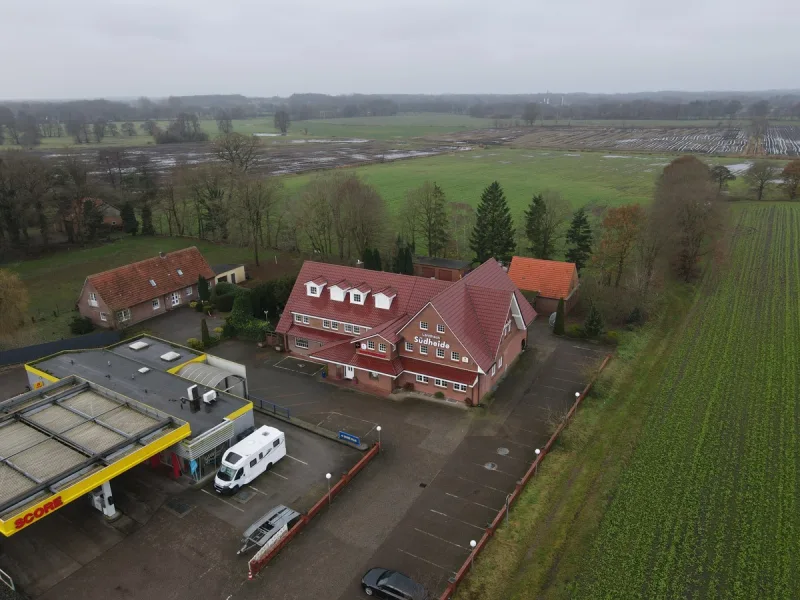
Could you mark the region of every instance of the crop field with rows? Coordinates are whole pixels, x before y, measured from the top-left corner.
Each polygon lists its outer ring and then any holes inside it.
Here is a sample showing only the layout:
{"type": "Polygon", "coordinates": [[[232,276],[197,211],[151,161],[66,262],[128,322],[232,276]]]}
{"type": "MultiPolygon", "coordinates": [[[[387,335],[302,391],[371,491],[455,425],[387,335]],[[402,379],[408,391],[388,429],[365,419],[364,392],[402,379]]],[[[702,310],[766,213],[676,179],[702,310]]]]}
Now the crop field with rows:
{"type": "Polygon", "coordinates": [[[797,598],[800,587],[800,302],[800,207],[787,204],[745,204],[734,209],[735,234],[728,265],[711,268],[689,314],[685,332],[669,354],[661,381],[642,398],[652,406],[638,445],[618,484],[590,551],[578,574],[575,598],[707,598],[774,599],[797,598]]]}
{"type": "Polygon", "coordinates": [[[788,125],[782,126],[770,126],[763,142],[765,152],[770,155],[800,156],[800,126],[788,125]]]}

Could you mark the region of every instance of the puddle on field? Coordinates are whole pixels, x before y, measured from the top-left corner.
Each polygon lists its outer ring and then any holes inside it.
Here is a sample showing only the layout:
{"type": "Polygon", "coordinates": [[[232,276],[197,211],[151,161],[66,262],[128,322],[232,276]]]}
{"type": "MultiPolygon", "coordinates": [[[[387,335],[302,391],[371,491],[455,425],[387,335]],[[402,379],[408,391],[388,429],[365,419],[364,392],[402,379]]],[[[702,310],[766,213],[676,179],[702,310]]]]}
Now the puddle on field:
{"type": "Polygon", "coordinates": [[[318,143],[367,143],[371,140],[363,139],[351,138],[353,139],[295,139],[291,140],[291,144],[318,143]]]}
{"type": "Polygon", "coordinates": [[[740,163],[725,165],[732,173],[741,173],[745,171],[751,167],[753,163],[751,162],[743,162],[745,163],[740,163]]]}
{"type": "Polygon", "coordinates": [[[283,135],[279,133],[254,133],[251,135],[258,137],[277,137],[283,135]]]}

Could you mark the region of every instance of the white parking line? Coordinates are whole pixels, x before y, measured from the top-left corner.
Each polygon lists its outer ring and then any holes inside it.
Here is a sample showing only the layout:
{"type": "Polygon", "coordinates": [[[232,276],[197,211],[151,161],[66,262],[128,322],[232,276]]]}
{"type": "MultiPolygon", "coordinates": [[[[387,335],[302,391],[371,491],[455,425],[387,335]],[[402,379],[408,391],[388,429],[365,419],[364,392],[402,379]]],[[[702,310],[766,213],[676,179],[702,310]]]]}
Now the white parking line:
{"type": "Polygon", "coordinates": [[[271,495],[258,489],[252,486],[248,485],[247,487],[256,492],[265,496],[269,497],[271,495]]]}
{"type": "Polygon", "coordinates": [[[555,379],[559,381],[563,381],[569,383],[577,385],[582,385],[583,383],[584,382],[567,379],[556,377],[552,377],[552,379],[555,379]]]}
{"type": "Polygon", "coordinates": [[[546,384],[538,383],[539,386],[548,388],[553,389],[564,392],[569,392],[570,390],[568,389],[545,385],[546,384]]]}
{"type": "Polygon", "coordinates": [[[505,494],[509,493],[504,490],[490,486],[456,475],[455,477],[464,481],[495,491],[505,494]]]}
{"type": "Polygon", "coordinates": [[[438,564],[423,558],[415,555],[405,550],[398,548],[399,551],[407,555],[417,559],[423,562],[427,563],[440,569],[447,573],[454,573],[454,572],[438,564]]]}
{"type": "Polygon", "coordinates": [[[287,457],[292,459],[305,465],[308,466],[308,463],[304,461],[292,456],[288,454],[286,454],[287,457]]]}
{"type": "Polygon", "coordinates": [[[277,473],[271,470],[268,470],[267,473],[268,473],[283,479],[286,480],[290,479],[289,478],[280,474],[277,473]]]}
{"type": "Polygon", "coordinates": [[[440,537],[433,534],[417,528],[415,526],[415,530],[420,533],[434,538],[464,550],[467,550],[467,548],[458,544],[452,542],[446,539],[440,537]]]}
{"type": "Polygon", "coordinates": [[[482,531],[483,531],[487,528],[478,526],[458,518],[448,515],[445,513],[438,511],[434,509],[428,509],[433,513],[444,517],[461,523],[482,531]]]}
{"type": "Polygon", "coordinates": [[[519,476],[513,474],[496,468],[494,469],[486,469],[484,464],[474,463],[473,464],[491,472],[494,472],[501,473],[508,476],[512,477],[519,478],[519,476]]]}
{"type": "Polygon", "coordinates": [[[367,420],[354,417],[344,414],[332,411],[329,413],[341,416],[352,419],[361,421],[365,423],[374,424],[372,425],[377,425],[377,423],[367,420]]]}
{"type": "Polygon", "coordinates": [[[465,501],[482,507],[493,511],[497,512],[499,509],[488,506],[456,495],[451,493],[445,492],[445,494],[451,497],[465,501]]]}
{"type": "Polygon", "coordinates": [[[201,491],[214,498],[220,501],[234,509],[239,511],[243,513],[246,512],[242,509],[219,497],[214,494],[211,493],[204,489],[201,489],[201,491]]]}

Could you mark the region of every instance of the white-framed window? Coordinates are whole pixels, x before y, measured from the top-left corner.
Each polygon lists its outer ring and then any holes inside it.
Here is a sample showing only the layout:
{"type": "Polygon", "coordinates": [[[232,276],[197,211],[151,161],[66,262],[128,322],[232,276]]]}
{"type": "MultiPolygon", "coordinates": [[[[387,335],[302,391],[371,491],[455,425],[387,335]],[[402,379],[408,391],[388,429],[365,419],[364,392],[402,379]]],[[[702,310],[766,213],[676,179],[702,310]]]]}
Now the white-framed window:
{"type": "Polygon", "coordinates": [[[179,292],[173,292],[171,295],[171,300],[172,306],[176,306],[180,304],[181,300],[181,297],[179,292]]]}
{"type": "Polygon", "coordinates": [[[309,347],[309,343],[307,339],[301,338],[295,338],[295,346],[299,348],[308,349],[309,347]]]}
{"type": "Polygon", "coordinates": [[[413,344],[410,342],[405,342],[405,350],[409,352],[413,352],[413,344]]]}
{"type": "Polygon", "coordinates": [[[304,315],[303,318],[303,324],[310,324],[310,320],[309,316],[304,315]]]}
{"type": "Polygon", "coordinates": [[[368,349],[370,350],[374,350],[375,348],[375,343],[373,340],[369,340],[367,343],[368,349]]]}
{"type": "Polygon", "coordinates": [[[156,287],[156,282],[152,279],[150,279],[149,282],[150,283],[152,287],[156,287]]]}
{"type": "Polygon", "coordinates": [[[452,386],[454,391],[461,392],[466,392],[467,390],[467,384],[453,383],[452,386]]]}
{"type": "Polygon", "coordinates": [[[458,362],[460,359],[460,354],[457,352],[451,352],[451,360],[458,362]]]}
{"type": "Polygon", "coordinates": [[[494,377],[496,373],[496,365],[493,365],[491,369],[491,376],[494,377]]]}
{"type": "Polygon", "coordinates": [[[107,320],[107,314],[103,312],[100,312],[100,320],[104,322],[108,321],[107,320]]]}
{"type": "Polygon", "coordinates": [[[181,269],[177,269],[177,273],[179,276],[183,276],[183,271],[181,269]]]}
{"type": "Polygon", "coordinates": [[[344,327],[344,331],[347,333],[353,333],[353,326],[349,324],[345,324],[344,327]]]}
{"type": "Polygon", "coordinates": [[[97,307],[98,303],[96,293],[90,291],[89,296],[88,303],[90,306],[97,307]]]}
{"type": "Polygon", "coordinates": [[[185,288],[185,295],[188,297],[192,295],[192,286],[187,286],[189,287],[185,288]]]}
{"type": "Polygon", "coordinates": [[[353,302],[357,303],[361,303],[362,297],[360,293],[354,293],[352,294],[353,302]]]}
{"type": "Polygon", "coordinates": [[[361,332],[361,327],[356,325],[352,325],[353,333],[358,334],[361,332]]]}
{"type": "Polygon", "coordinates": [[[302,323],[302,315],[296,314],[294,316],[294,321],[297,323],[302,323]]]}
{"type": "Polygon", "coordinates": [[[445,332],[445,328],[444,324],[437,324],[437,333],[444,334],[445,332]]]}
{"type": "Polygon", "coordinates": [[[131,320],[131,313],[130,309],[124,309],[116,313],[116,318],[118,322],[125,322],[131,320]]]}
{"type": "Polygon", "coordinates": [[[438,387],[446,388],[447,384],[444,380],[436,378],[434,380],[434,385],[438,387]]]}
{"type": "Polygon", "coordinates": [[[152,300],[152,306],[153,310],[157,310],[160,309],[160,299],[157,298],[152,300]]]}
{"type": "Polygon", "coordinates": [[[315,296],[319,295],[318,294],[318,290],[317,286],[312,286],[314,285],[310,286],[309,287],[309,294],[315,296]]]}
{"type": "Polygon", "coordinates": [[[423,345],[420,345],[420,354],[422,355],[426,355],[428,354],[428,350],[427,346],[423,345]]]}
{"type": "Polygon", "coordinates": [[[331,329],[334,330],[338,330],[339,326],[339,323],[336,321],[331,321],[331,329]]]}
{"type": "Polygon", "coordinates": [[[445,356],[445,350],[442,348],[437,348],[436,353],[437,358],[444,358],[445,356]]]}
{"type": "Polygon", "coordinates": [[[425,321],[420,321],[419,326],[421,330],[428,330],[428,323],[425,321]]]}
{"type": "Polygon", "coordinates": [[[378,380],[379,378],[379,373],[375,372],[370,372],[369,374],[369,378],[374,380],[378,380]]]}
{"type": "Polygon", "coordinates": [[[331,324],[329,320],[323,320],[322,323],[322,327],[326,329],[329,329],[331,326],[331,324]]]}
{"type": "Polygon", "coordinates": [[[379,351],[379,352],[384,353],[386,352],[387,348],[386,344],[384,343],[380,343],[378,347],[379,351]]]}
{"type": "Polygon", "coordinates": [[[419,383],[423,383],[427,384],[429,380],[428,377],[421,375],[417,374],[416,377],[416,381],[419,383]]]}
{"type": "Polygon", "coordinates": [[[502,368],[503,364],[503,357],[501,356],[498,361],[498,368],[502,368]]]}

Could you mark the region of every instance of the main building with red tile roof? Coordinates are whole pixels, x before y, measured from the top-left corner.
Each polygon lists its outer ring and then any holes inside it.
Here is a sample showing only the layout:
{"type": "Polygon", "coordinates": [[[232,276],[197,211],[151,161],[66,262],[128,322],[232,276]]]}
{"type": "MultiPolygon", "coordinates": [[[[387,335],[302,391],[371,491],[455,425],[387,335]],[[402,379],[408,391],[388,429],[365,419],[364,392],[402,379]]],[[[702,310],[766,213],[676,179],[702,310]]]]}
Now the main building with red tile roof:
{"type": "Polygon", "coordinates": [[[80,314],[91,319],[96,326],[109,328],[126,327],[150,318],[197,299],[197,283],[200,275],[206,278],[211,286],[214,281],[214,272],[196,247],[191,247],[168,253],[89,276],[84,283],[77,303],[80,314]]]}
{"type": "Polygon", "coordinates": [[[577,290],[579,285],[578,272],[574,263],[515,256],[512,259],[508,274],[511,280],[520,290],[536,293],[535,304],[536,310],[547,315],[556,311],[559,299],[563,298],[565,302],[565,309],[568,313],[577,301],[577,290]]]}
{"type": "Polygon", "coordinates": [[[475,405],[493,387],[527,344],[527,328],[537,314],[499,264],[492,258],[460,280],[453,282],[305,261],[276,331],[283,335],[287,350],[328,364],[330,376],[383,395],[400,388],[432,394],[439,392],[447,398],[475,405]]]}

